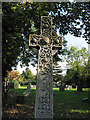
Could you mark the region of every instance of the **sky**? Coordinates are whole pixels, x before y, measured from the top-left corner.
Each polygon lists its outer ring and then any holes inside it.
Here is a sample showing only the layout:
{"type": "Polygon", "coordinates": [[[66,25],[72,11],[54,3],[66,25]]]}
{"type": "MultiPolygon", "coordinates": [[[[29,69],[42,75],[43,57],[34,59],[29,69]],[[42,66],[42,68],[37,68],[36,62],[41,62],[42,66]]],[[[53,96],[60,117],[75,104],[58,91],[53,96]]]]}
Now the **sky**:
{"type": "Polygon", "coordinates": [[[74,46],[78,48],[78,49],[82,49],[82,47],[85,47],[88,51],[88,45],[86,41],[85,42],[85,38],[76,37],[72,35],[69,34],[65,36],[65,40],[66,39],[68,43],[67,44],[68,48],[71,48],[69,47],[74,46]]]}
{"type": "MultiPolygon", "coordinates": [[[[75,37],[72,35],[69,34],[65,36],[65,38],[67,41],[67,47],[70,48],[72,46],[79,48],[77,49],[82,49],[82,47],[85,47],[88,51],[88,45],[85,40],[84,38],[75,37]]],[[[64,62],[62,63],[58,63],[62,66],[61,67],[63,70],[62,74],[65,75],[66,71],[65,69],[66,63],[64,62]]],[[[31,65],[30,64],[29,68],[32,72],[35,76],[37,72],[36,69],[36,68],[31,65]]],[[[20,63],[18,63],[17,69],[20,73],[24,72],[22,71],[26,69],[26,67],[21,68],[20,65],[20,63]]]]}

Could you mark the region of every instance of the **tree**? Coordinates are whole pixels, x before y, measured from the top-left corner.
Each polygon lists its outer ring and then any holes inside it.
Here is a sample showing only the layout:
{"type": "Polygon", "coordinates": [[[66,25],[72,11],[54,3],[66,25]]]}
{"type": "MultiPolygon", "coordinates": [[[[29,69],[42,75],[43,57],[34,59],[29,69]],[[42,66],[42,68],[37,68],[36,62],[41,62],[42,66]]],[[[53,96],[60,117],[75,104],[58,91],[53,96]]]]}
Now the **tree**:
{"type": "MultiPolygon", "coordinates": [[[[8,82],[12,82],[16,80],[18,80],[18,79],[20,75],[19,71],[15,71],[11,70],[13,71],[8,72],[7,76],[5,77],[5,81],[8,82]]],[[[6,84],[7,84],[7,83],[6,82],[6,84]]]]}
{"type": "Polygon", "coordinates": [[[11,71],[9,72],[8,73],[8,77],[10,81],[13,80],[18,79],[19,75],[20,75],[19,71],[11,71]]]}
{"type": "Polygon", "coordinates": [[[29,71],[29,68],[26,68],[26,69],[24,73],[25,77],[25,80],[29,82],[30,81],[32,81],[34,75],[33,74],[30,69],[29,71]]]}
{"type": "Polygon", "coordinates": [[[28,2],[24,3],[20,2],[19,3],[15,2],[16,3],[10,2],[3,2],[2,5],[2,37],[3,41],[2,45],[3,45],[2,51],[2,55],[3,63],[2,61],[3,67],[2,65],[3,82],[4,80],[5,75],[6,77],[7,71],[11,71],[13,66],[17,66],[17,64],[20,60],[22,65],[23,64],[24,64],[28,66],[28,63],[34,61],[34,63],[37,63],[37,53],[34,53],[32,49],[29,49],[28,42],[28,38],[29,34],[40,34],[40,24],[41,16],[46,16],[51,15],[53,18],[54,30],[56,31],[57,27],[59,29],[59,33],[62,35],[66,35],[67,33],[71,33],[72,35],[79,36],[83,35],[88,41],[89,43],[89,38],[88,40],[89,35],[88,30],[89,32],[89,25],[88,21],[89,11],[89,4],[87,3],[74,3],[66,2],[68,3],[50,2],[43,2],[45,3],[33,2],[34,3],[28,2]],[[78,25],[80,25],[80,28],[77,28],[78,25]],[[79,10],[79,12],[77,12],[77,7],[79,10]],[[80,21],[82,22],[82,25],[79,24],[81,24],[80,21]],[[81,31],[84,30],[84,33],[81,31]],[[78,21],[79,19],[79,23],[78,21]]]}
{"type": "Polygon", "coordinates": [[[81,50],[76,50],[78,49],[72,46],[68,52],[67,51],[67,56],[65,58],[67,62],[67,65],[69,70],[68,70],[66,75],[65,78],[66,80],[70,80],[71,82],[76,84],[78,87],[78,91],[82,91],[82,87],[85,87],[83,86],[85,82],[86,74],[89,72],[86,70],[87,66],[87,61],[88,53],[86,49],[86,48],[83,47],[81,50]]]}
{"type": "Polygon", "coordinates": [[[61,82],[63,82],[63,75],[58,74],[54,74],[56,75],[53,75],[54,84],[58,87],[60,87],[61,82]]]}
{"type": "Polygon", "coordinates": [[[80,88],[81,86],[81,90],[82,92],[82,87],[87,87],[88,86],[87,83],[88,81],[86,79],[88,74],[87,71],[87,67],[86,69],[87,65],[86,67],[84,66],[80,66],[80,67],[73,69],[75,68],[71,69],[73,68],[67,70],[67,72],[64,78],[66,84],[74,85],[78,85],[79,89],[80,92],[80,88]]]}
{"type": "Polygon", "coordinates": [[[18,80],[21,84],[28,84],[28,82],[35,83],[36,82],[36,78],[33,74],[29,68],[26,68],[25,72],[24,70],[23,72],[20,76],[18,80]]]}
{"type": "Polygon", "coordinates": [[[13,71],[13,70],[9,72],[8,73],[4,80],[5,80],[4,86],[5,88],[6,93],[11,86],[13,88],[14,87],[14,83],[18,80],[18,78],[20,75],[19,71],[13,71]]]}
{"type": "Polygon", "coordinates": [[[85,30],[85,34],[87,37],[88,35],[89,34],[86,35],[87,32],[88,33],[88,21],[87,22],[88,17],[89,5],[88,3],[69,3],[71,2],[65,3],[29,3],[31,2],[27,3],[12,3],[6,2],[8,3],[2,3],[2,12],[3,12],[2,16],[3,28],[2,32],[3,42],[3,51],[2,49],[3,55],[3,74],[5,77],[7,69],[8,70],[11,70],[11,67],[14,66],[21,60],[24,65],[24,62],[27,66],[29,61],[30,62],[31,59],[34,54],[33,52],[30,52],[28,45],[28,37],[30,33],[33,33],[40,34],[40,17],[43,16],[51,14],[51,16],[55,19],[53,20],[55,27],[55,31],[58,27],[60,34],[64,35],[68,33],[68,32],[71,33],[76,36],[80,36],[82,28],[83,29],[85,30]],[[76,20],[81,20],[83,25],[82,25],[79,30],[76,25],[77,25],[81,24],[76,20]],[[77,8],[80,9],[79,12],[76,12],[77,8]],[[8,63],[8,68],[7,66],[8,63]],[[79,14],[76,14],[77,13],[79,14]]]}

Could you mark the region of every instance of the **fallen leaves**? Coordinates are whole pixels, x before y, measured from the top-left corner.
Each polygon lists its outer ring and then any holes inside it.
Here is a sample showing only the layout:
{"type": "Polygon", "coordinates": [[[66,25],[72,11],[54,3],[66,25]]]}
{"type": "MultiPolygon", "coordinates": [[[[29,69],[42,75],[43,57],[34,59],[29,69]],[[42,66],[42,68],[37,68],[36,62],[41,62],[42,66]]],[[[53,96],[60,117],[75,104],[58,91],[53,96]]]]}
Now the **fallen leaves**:
{"type": "Polygon", "coordinates": [[[18,110],[13,108],[8,110],[4,111],[7,113],[13,114],[18,113],[18,110]]]}

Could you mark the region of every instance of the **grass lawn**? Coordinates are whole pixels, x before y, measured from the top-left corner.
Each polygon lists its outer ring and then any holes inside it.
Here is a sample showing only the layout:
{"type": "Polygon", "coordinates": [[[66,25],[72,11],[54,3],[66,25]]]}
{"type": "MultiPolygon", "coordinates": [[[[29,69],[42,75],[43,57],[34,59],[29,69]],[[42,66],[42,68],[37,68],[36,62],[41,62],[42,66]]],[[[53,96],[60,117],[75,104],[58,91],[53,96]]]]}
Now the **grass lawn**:
{"type": "MultiPolygon", "coordinates": [[[[89,107],[88,102],[82,102],[82,99],[88,97],[88,92],[90,92],[85,89],[82,89],[85,91],[79,94],[75,94],[76,90],[77,89],[67,90],[63,91],[65,92],[60,92],[58,88],[53,88],[53,102],[54,114],[54,118],[55,120],[60,119],[64,119],[66,120],[68,118],[69,120],[73,120],[74,118],[76,119],[85,120],[89,120],[88,118],[88,114],[90,110],[89,107]]],[[[16,98],[16,97],[15,95],[12,99],[10,96],[7,102],[6,107],[5,106],[3,114],[4,118],[6,116],[13,119],[14,118],[16,118],[14,117],[22,119],[27,118],[34,118],[34,113],[35,97],[36,90],[37,89],[33,88],[31,90],[31,95],[26,97],[25,96],[25,100],[23,104],[18,104],[15,102],[16,98]]],[[[26,86],[22,86],[18,89],[10,89],[10,91],[15,91],[19,93],[19,95],[23,95],[22,94],[25,90],[28,87],[26,86]]]]}
{"type": "Polygon", "coordinates": [[[66,89],[65,92],[61,92],[58,90],[54,90],[54,110],[55,118],[62,118],[66,119],[68,118],[72,120],[73,118],[82,119],[88,120],[88,116],[89,108],[88,102],[82,102],[82,99],[88,97],[88,91],[85,91],[79,94],[75,94],[76,89],[75,91],[75,89],[71,90],[68,91],[66,89]]]}

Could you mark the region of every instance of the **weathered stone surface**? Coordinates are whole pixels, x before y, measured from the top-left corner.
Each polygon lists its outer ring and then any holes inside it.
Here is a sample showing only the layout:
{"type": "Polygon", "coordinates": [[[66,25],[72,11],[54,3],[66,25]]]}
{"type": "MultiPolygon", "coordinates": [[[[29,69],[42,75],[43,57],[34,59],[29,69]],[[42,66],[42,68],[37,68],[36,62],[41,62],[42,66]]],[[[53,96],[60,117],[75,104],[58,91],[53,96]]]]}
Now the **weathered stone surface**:
{"type": "Polygon", "coordinates": [[[38,118],[52,118],[53,116],[53,97],[52,82],[52,60],[51,47],[48,45],[41,47],[40,50],[39,59],[38,57],[39,61],[38,66],[38,71],[37,84],[36,97],[35,112],[35,117],[38,118]]]}
{"type": "Polygon", "coordinates": [[[61,35],[60,37],[56,36],[58,37],[53,37],[52,34],[52,17],[42,16],[41,19],[41,35],[37,35],[33,34],[34,35],[29,35],[29,46],[32,47],[37,47],[39,48],[38,61],[37,84],[36,88],[36,92],[35,109],[35,118],[43,118],[41,119],[48,118],[53,118],[53,86],[52,82],[53,78],[52,75],[52,71],[53,55],[58,51],[54,51],[53,53],[53,48],[60,48],[61,50],[62,44],[62,39],[61,35]]]}

